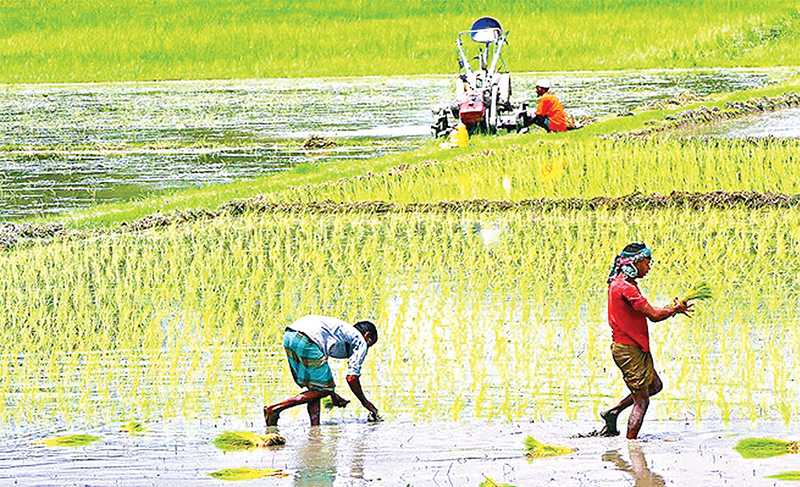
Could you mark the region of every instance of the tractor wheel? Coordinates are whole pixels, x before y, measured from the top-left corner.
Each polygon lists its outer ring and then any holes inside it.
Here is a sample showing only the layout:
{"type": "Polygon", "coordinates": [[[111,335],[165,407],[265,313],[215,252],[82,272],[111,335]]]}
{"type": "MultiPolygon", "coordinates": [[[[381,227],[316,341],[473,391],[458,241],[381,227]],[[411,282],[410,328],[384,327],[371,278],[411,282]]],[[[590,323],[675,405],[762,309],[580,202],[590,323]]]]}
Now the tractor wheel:
{"type": "Polygon", "coordinates": [[[499,122],[499,85],[493,85],[491,92],[491,97],[487,127],[490,134],[496,134],[499,122]]]}

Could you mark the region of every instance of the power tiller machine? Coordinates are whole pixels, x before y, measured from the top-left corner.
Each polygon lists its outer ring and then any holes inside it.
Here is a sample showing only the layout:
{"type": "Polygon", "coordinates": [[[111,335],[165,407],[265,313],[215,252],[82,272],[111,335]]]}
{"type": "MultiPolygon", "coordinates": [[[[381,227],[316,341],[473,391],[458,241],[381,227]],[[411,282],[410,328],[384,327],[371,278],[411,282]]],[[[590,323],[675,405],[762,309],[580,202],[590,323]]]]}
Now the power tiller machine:
{"type": "Polygon", "coordinates": [[[434,121],[431,126],[433,137],[445,136],[457,127],[459,123],[463,123],[470,134],[478,132],[490,134],[495,134],[500,129],[519,131],[531,124],[527,102],[523,101],[511,102],[511,82],[507,67],[501,57],[501,52],[506,43],[509,32],[503,32],[500,22],[490,17],[482,17],[474,22],[470,30],[459,32],[456,42],[459,56],[459,72],[456,85],[456,98],[450,105],[434,109],[434,121]],[[462,38],[467,33],[473,42],[483,45],[476,56],[470,59],[466,55],[462,38]],[[475,68],[469,63],[476,62],[475,68]],[[498,65],[502,65],[502,73],[498,65]]]}

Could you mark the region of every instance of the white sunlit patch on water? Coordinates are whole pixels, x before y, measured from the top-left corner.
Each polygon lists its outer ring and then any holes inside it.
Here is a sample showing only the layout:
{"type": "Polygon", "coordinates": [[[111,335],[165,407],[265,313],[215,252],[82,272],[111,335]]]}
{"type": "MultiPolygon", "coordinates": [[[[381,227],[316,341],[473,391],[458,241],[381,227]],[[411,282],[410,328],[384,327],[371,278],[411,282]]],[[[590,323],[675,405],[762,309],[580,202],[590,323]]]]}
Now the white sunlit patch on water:
{"type": "Polygon", "coordinates": [[[740,119],[719,122],[706,127],[701,127],[690,131],[691,134],[721,137],[761,137],[794,138],[800,137],[800,108],[792,108],[777,112],[747,116],[740,119]]]}
{"type": "Polygon", "coordinates": [[[490,247],[500,240],[500,238],[503,232],[503,228],[499,222],[495,221],[493,222],[488,222],[478,223],[477,226],[479,233],[485,245],[490,246],[490,247]]]}

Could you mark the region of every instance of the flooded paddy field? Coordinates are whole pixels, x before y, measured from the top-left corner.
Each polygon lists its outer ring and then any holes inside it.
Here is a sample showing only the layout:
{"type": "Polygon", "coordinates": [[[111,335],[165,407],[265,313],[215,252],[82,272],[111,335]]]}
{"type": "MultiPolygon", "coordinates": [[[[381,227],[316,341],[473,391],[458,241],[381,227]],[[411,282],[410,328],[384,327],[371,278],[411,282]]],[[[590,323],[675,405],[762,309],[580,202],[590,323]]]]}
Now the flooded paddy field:
{"type": "MultiPolygon", "coordinates": [[[[796,441],[800,435],[800,367],[795,352],[800,346],[797,324],[800,224],[796,210],[679,210],[524,212],[493,214],[342,216],[267,215],[213,220],[159,232],[54,242],[2,253],[0,351],[1,478],[22,485],[224,485],[206,475],[228,467],[284,469],[289,477],[260,480],[265,485],[477,485],[488,478],[515,485],[667,485],[774,485],[766,476],[796,469],[796,455],[759,460],[743,459],[732,448],[742,438],[767,436],[796,441]],[[286,446],[223,454],[210,443],[224,430],[264,431],[261,407],[297,392],[279,343],[287,323],[309,312],[350,319],[372,318],[379,327],[379,341],[366,358],[362,384],[387,421],[370,425],[358,405],[323,413],[323,426],[310,430],[303,408],[283,413],[278,427],[286,446]],[[713,286],[714,299],[699,303],[693,319],[679,318],[651,326],[655,364],[666,386],[652,401],[639,443],[617,438],[572,438],[600,427],[596,414],[622,397],[626,390],[609,355],[610,332],[605,321],[605,278],[611,258],[627,241],[645,239],[655,252],[653,271],[642,282],[643,292],[656,304],[664,303],[702,277],[713,286]],[[573,455],[527,461],[522,443],[528,435],[550,444],[578,449],[573,455]],[[101,439],[78,448],[45,447],[35,442],[77,432],[101,439]],[[144,427],[134,435],[119,430],[132,420],[144,427]]],[[[344,386],[344,361],[331,361],[340,392],[353,399],[344,386]]]]}
{"type": "MultiPolygon", "coordinates": [[[[417,147],[428,138],[432,107],[449,102],[453,88],[452,76],[429,77],[167,82],[60,85],[4,85],[0,93],[0,219],[63,212],[98,202],[126,200],[159,191],[259,177],[303,162],[374,157],[417,147]],[[302,140],[313,134],[334,139],[339,143],[331,148],[305,149],[302,140]]],[[[514,98],[535,99],[535,80],[544,75],[551,77],[564,104],[574,115],[594,117],[623,112],[685,91],[700,95],[761,87],[790,76],[786,70],[721,70],[713,71],[645,71],[641,72],[514,74],[514,98]]]]}
{"type": "Polygon", "coordinates": [[[597,426],[592,422],[502,423],[417,423],[402,419],[376,424],[353,420],[332,419],[313,429],[297,421],[279,430],[286,439],[286,445],[239,452],[223,452],[215,448],[212,440],[223,430],[259,429],[258,421],[249,422],[172,420],[147,424],[148,431],[134,437],[117,431],[119,425],[111,424],[89,430],[101,440],[81,448],[51,448],[30,444],[30,439],[4,438],[0,447],[0,482],[10,485],[31,486],[67,485],[132,486],[254,485],[319,487],[336,486],[479,486],[488,478],[500,483],[518,486],[621,486],[659,487],[671,485],[738,486],[793,485],[764,477],[798,469],[796,454],[759,460],[743,459],[733,448],[743,437],[785,437],[786,429],[774,424],[733,428],[724,425],[653,421],[648,424],[650,433],[633,442],[620,438],[574,438],[570,436],[597,426]],[[280,470],[285,476],[240,483],[210,478],[211,472],[242,467],[280,470]],[[571,455],[539,459],[526,459],[522,440],[529,435],[546,442],[578,450],[571,455]]]}
{"type": "Polygon", "coordinates": [[[718,122],[692,128],[686,131],[691,135],[715,137],[767,137],[800,138],[800,108],[791,108],[767,114],[751,115],[737,119],[718,122]]]}

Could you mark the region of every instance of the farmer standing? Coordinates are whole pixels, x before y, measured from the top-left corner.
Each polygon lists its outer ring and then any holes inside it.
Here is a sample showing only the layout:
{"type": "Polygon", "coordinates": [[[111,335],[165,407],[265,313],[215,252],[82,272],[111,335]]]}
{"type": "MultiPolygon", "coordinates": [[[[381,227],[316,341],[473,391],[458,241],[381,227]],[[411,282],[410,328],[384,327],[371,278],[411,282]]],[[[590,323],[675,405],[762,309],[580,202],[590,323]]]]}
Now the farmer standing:
{"type": "Polygon", "coordinates": [[[627,439],[633,439],[637,437],[649,404],[649,397],[661,391],[663,384],[655,370],[649,344],[648,321],[658,322],[679,314],[690,316],[692,305],[675,298],[672,305],[661,308],[653,308],[640,292],[636,279],[645,277],[650,270],[651,252],[643,243],[631,243],[625,247],[615,259],[607,281],[608,285],[608,319],[612,332],[612,355],[615,362],[622,372],[623,378],[631,393],[615,406],[599,415],[606,422],[600,434],[604,436],[615,436],[619,434],[616,424],[618,415],[629,406],[634,406],[628,420],[627,439]]]}
{"type": "Polygon", "coordinates": [[[324,316],[308,315],[297,320],[287,327],[284,334],[283,341],[293,378],[298,385],[308,389],[299,394],[272,405],[264,407],[264,414],[267,427],[276,426],[281,412],[289,408],[306,404],[312,427],[320,424],[320,399],[330,396],[334,406],[343,407],[349,402],[336,393],[332,372],[328,364],[328,357],[348,359],[346,380],[353,393],[370,413],[369,420],[380,420],[377,408],[365,397],[359,379],[361,368],[369,347],[377,343],[378,335],[375,325],[368,321],[361,321],[352,326],[342,320],[324,316]]]}
{"type": "Polygon", "coordinates": [[[539,79],[536,84],[536,91],[539,98],[537,108],[532,123],[541,127],[550,132],[563,132],[567,131],[566,116],[562,103],[549,91],[551,85],[550,81],[546,79],[539,79]]]}

